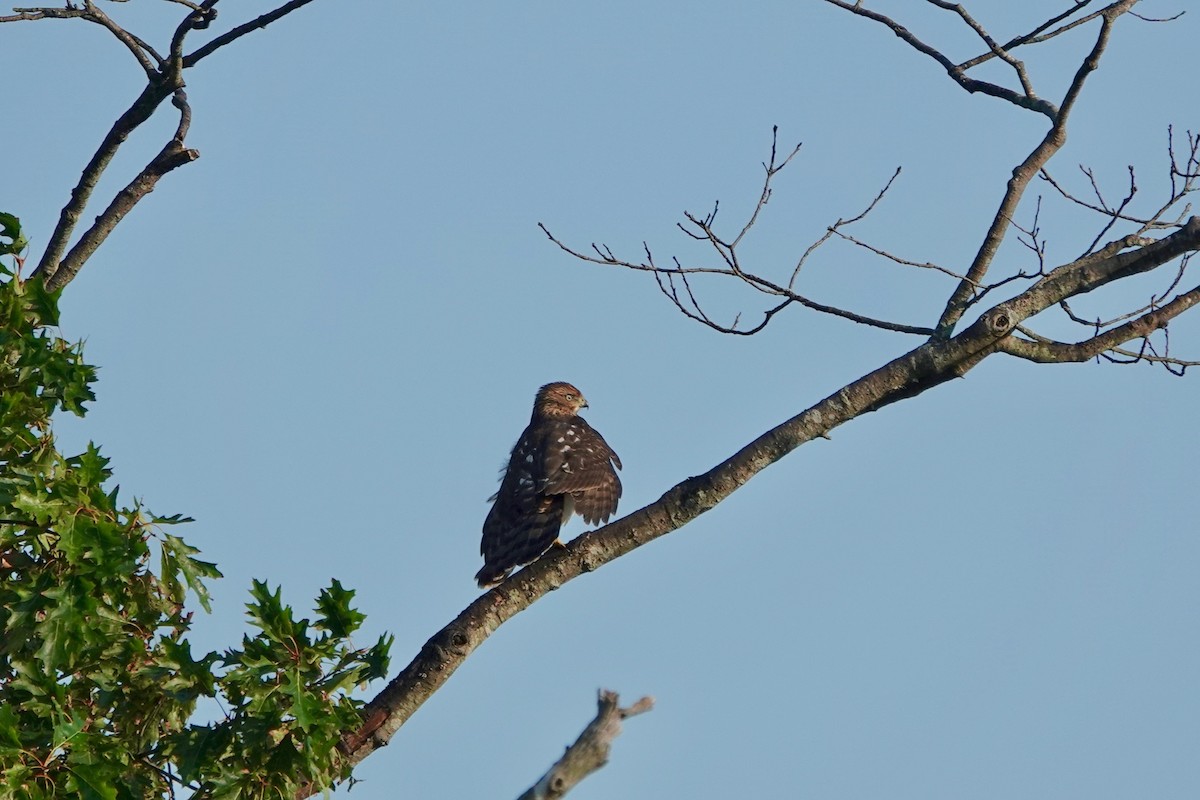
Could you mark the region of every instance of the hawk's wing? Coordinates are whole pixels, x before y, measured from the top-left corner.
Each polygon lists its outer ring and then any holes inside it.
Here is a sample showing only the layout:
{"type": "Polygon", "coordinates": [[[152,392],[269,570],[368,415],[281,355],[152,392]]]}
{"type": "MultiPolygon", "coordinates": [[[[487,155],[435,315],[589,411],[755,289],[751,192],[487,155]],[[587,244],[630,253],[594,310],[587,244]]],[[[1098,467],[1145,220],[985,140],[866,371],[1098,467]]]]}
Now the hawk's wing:
{"type": "Polygon", "coordinates": [[[556,540],[564,517],[565,498],[561,494],[549,495],[542,490],[545,483],[543,432],[531,425],[524,432],[514,447],[494,503],[484,522],[480,549],[486,564],[475,577],[481,586],[493,585],[503,579],[512,568],[532,562],[556,540]]]}
{"type": "Polygon", "coordinates": [[[615,513],[623,489],[614,466],[621,467],[620,459],[599,433],[581,418],[575,417],[561,424],[552,442],[548,444],[545,465],[546,479],[542,490],[547,494],[568,494],[572,496],[574,509],[589,525],[605,521],[615,513]]]}
{"type": "Polygon", "coordinates": [[[588,525],[606,521],[615,511],[623,489],[613,465],[620,467],[620,459],[599,433],[581,418],[531,423],[513,448],[505,474],[483,527],[481,550],[485,564],[476,577],[481,587],[502,581],[510,570],[533,561],[556,541],[562,524],[572,512],[580,514],[588,525]]]}

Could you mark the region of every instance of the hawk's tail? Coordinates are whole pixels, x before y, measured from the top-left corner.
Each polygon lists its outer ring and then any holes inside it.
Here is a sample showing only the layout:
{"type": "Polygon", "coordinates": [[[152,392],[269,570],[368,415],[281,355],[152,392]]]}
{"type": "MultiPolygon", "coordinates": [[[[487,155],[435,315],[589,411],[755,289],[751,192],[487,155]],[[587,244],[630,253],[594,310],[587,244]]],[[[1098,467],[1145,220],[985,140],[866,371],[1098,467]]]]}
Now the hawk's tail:
{"type": "Polygon", "coordinates": [[[557,541],[564,514],[565,499],[561,494],[542,499],[535,513],[523,520],[511,520],[495,506],[485,522],[481,546],[481,552],[484,557],[484,566],[476,575],[476,581],[481,588],[489,588],[502,582],[513,569],[530,563],[536,559],[557,541]]]}
{"type": "Polygon", "coordinates": [[[513,567],[504,567],[500,564],[485,564],[483,568],[476,574],[475,578],[479,587],[483,589],[489,589],[503,582],[513,567]]]}

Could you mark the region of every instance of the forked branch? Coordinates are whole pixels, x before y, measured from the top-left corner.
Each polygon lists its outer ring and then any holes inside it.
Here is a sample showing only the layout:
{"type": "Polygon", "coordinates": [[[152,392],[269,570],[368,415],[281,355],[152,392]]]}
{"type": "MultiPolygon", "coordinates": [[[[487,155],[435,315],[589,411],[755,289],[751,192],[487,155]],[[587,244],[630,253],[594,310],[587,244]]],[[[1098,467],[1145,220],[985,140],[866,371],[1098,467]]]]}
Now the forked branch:
{"type": "Polygon", "coordinates": [[[937,336],[943,338],[948,337],[972,303],[972,296],[977,286],[982,283],[991,266],[1028,185],[1065,143],[1068,118],[1082,91],[1087,78],[1098,66],[1108,43],[1115,20],[1130,9],[1138,0],[1122,0],[1105,8],[1099,15],[1101,25],[1092,48],[1079,67],[1059,106],[1051,116],[1052,125],[1042,140],[1014,170],[987,232],[965,276],[951,295],[936,326],[937,336]]]}
{"type": "MultiPolygon", "coordinates": [[[[1200,184],[1200,135],[1187,130],[1182,147],[1176,144],[1173,126],[1167,126],[1167,178],[1169,189],[1165,201],[1157,208],[1146,214],[1136,215],[1126,211],[1126,207],[1136,192],[1136,178],[1132,165],[1128,168],[1130,185],[1123,201],[1115,205],[1107,202],[1093,170],[1080,165],[1080,170],[1087,178],[1095,200],[1087,200],[1067,188],[1044,168],[1038,176],[1047,183],[1065,200],[1110,219],[1113,223],[1124,222],[1138,225],[1138,232],[1175,229],[1181,226],[1192,210],[1190,203],[1179,205],[1190,195],[1196,192],[1200,184]],[[1175,213],[1174,219],[1166,219],[1169,213],[1175,213]]],[[[1110,223],[1104,230],[1112,228],[1110,223]]]]}
{"type": "Polygon", "coordinates": [[[1168,350],[1161,355],[1151,349],[1149,338],[1152,333],[1166,330],[1168,322],[1200,302],[1200,286],[1180,294],[1164,305],[1093,337],[1074,343],[1064,343],[1042,337],[1025,328],[1020,331],[1028,338],[1013,336],[1002,341],[1000,348],[1002,352],[1038,363],[1061,363],[1084,362],[1112,351],[1124,359],[1109,359],[1117,363],[1159,363],[1181,376],[1188,366],[1196,366],[1200,363],[1171,357],[1168,350]],[[1120,349],[1119,345],[1140,338],[1147,344],[1139,352],[1120,349]]]}
{"type": "MultiPolygon", "coordinates": [[[[1020,91],[988,81],[973,78],[967,74],[971,64],[967,66],[956,64],[939,49],[925,42],[905,26],[889,16],[866,8],[860,0],[853,2],[846,0],[825,0],[830,4],[885,26],[895,35],[915,50],[937,62],[956,83],[970,93],[980,93],[995,97],[1041,114],[1054,121],[1059,115],[1059,109],[1052,103],[1035,95],[1022,65],[1010,56],[1005,48],[995,43],[982,27],[977,24],[964,10],[959,10],[960,17],[989,44],[989,52],[993,57],[1002,54],[1011,65],[1018,65],[1017,72],[1022,87],[1020,91]]],[[[954,4],[931,0],[935,5],[954,10],[954,4]]]]}
{"type": "MultiPolygon", "coordinates": [[[[652,273],[661,292],[684,315],[722,333],[747,336],[760,332],[780,311],[794,304],[814,311],[883,330],[921,336],[932,335],[932,329],[877,318],[814,300],[797,292],[794,288],[801,270],[810,256],[831,238],[837,236],[844,238],[843,228],[864,219],[879,203],[900,173],[899,168],[863,211],[849,218],[840,218],[815,242],[808,247],[795,266],[788,284],[784,285],[747,269],[742,262],[738,248],[759,219],[773,192],[772,181],[800,150],[799,144],[782,160],[777,159],[777,128],[773,128],[770,160],[764,164],[764,183],[752,212],[733,238],[727,238],[716,230],[719,202],[710,213],[702,216],[688,212],[677,226],[688,238],[707,244],[718,260],[716,266],[686,266],[677,258],[671,258],[671,266],[658,265],[649,246],[643,242],[644,259],[637,261],[617,257],[607,245],[592,244],[590,253],[573,248],[560,240],[541,222],[538,226],[556,246],[573,257],[590,263],[652,273]],[[719,276],[736,280],[774,301],[756,325],[744,326],[739,313],[729,324],[718,321],[704,308],[693,285],[694,276],[719,276]]],[[[891,261],[912,266],[925,266],[886,254],[891,261]]]]}
{"type": "Polygon", "coordinates": [[[185,146],[185,138],[190,125],[191,111],[184,89],[184,70],[218,49],[302,7],[313,0],[293,0],[208,42],[189,55],[184,54],[185,41],[193,32],[209,28],[217,16],[218,0],[196,2],[173,0],[186,9],[186,15],[175,28],[165,55],[111,18],[91,0],[84,0],[82,6],[19,8],[10,15],[0,16],[0,23],[54,19],[81,19],[104,28],[129,50],[146,76],[146,86],[114,123],[83,170],[59,218],[33,274],[41,277],[51,289],[58,289],[70,282],[109,234],[143,197],[152,192],[159,179],[169,172],[200,157],[198,151],[185,146]],[[128,184],[119,190],[72,247],[71,241],[100,179],[125,141],[154,115],[169,97],[181,116],[173,135],[128,184]]]}

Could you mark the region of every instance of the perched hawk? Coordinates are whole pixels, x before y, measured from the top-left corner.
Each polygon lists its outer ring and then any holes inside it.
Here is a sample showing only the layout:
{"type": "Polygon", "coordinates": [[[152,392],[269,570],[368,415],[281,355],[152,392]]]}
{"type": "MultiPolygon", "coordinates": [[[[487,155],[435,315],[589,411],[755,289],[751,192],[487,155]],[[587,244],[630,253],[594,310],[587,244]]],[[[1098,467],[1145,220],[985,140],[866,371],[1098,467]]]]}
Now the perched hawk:
{"type": "Polygon", "coordinates": [[[484,522],[481,549],[485,564],[475,577],[480,587],[486,588],[502,582],[512,569],[532,562],[556,542],[561,525],[577,512],[589,525],[606,521],[615,512],[623,488],[613,465],[620,469],[620,459],[598,432],[576,413],[588,405],[581,392],[569,383],[557,382],[540,387],[536,395],[531,420],[514,447],[494,503],[484,522]]]}

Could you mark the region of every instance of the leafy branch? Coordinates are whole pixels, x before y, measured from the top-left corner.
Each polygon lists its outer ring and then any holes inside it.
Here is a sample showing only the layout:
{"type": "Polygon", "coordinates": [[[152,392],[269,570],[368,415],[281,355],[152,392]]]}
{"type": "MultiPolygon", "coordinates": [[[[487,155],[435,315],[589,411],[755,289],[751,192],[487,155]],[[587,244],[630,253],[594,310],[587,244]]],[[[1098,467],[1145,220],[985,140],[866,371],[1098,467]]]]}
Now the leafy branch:
{"type": "MultiPolygon", "coordinates": [[[[362,649],[350,642],[365,617],[351,606],[354,593],[335,581],[317,597],[315,620],[297,617],[264,582],[255,582],[248,611],[255,634],[243,637],[241,647],[194,656],[187,639],[193,615],[184,608],[189,592],[209,610],[208,581],[221,577],[217,568],[170,528],[192,521],[183,515],[154,516],[138,502],[121,506],[108,461],[94,444],[74,457],[58,452],[52,431],[52,414],[65,410],[83,416],[96,373],[83,359],[82,346],[63,341],[49,330],[57,324],[59,291],[0,265],[0,631],[0,796],[26,796],[31,787],[42,794],[132,799],[189,791],[195,798],[267,798],[295,792],[301,784],[324,789],[349,775],[349,765],[338,746],[343,731],[357,727],[361,703],[350,695],[358,685],[386,675],[391,636],[362,649]],[[193,721],[199,698],[223,698],[226,719],[204,724],[193,721]]],[[[0,254],[18,258],[25,241],[17,218],[4,213],[0,254]]]]}

